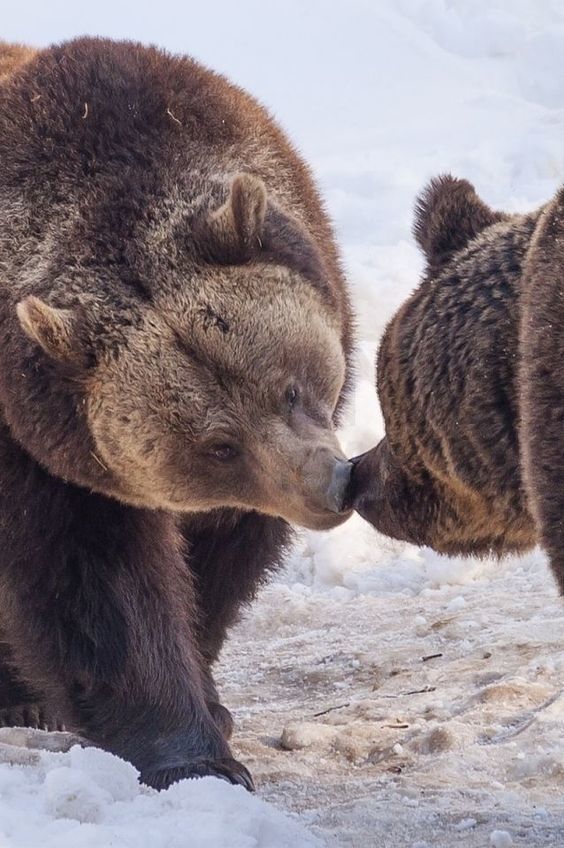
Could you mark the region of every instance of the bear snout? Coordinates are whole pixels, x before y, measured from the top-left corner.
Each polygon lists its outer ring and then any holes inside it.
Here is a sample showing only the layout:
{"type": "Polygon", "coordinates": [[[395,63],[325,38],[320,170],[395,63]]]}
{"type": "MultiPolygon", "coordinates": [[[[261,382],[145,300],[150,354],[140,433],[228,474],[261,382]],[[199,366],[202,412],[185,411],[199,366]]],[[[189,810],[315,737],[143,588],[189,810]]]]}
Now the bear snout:
{"type": "Polygon", "coordinates": [[[281,517],[294,524],[316,530],[325,530],[337,526],[347,520],[353,510],[347,505],[347,495],[352,468],[351,464],[331,438],[324,438],[324,443],[313,446],[301,446],[301,450],[295,449],[292,455],[284,454],[286,466],[271,475],[276,484],[271,491],[272,507],[281,517]],[[286,480],[286,486],[281,486],[282,480],[286,480]]]}
{"type": "Polygon", "coordinates": [[[371,513],[375,506],[380,487],[382,470],[380,444],[374,448],[348,461],[351,469],[343,504],[344,508],[355,510],[365,519],[372,523],[371,513]]]}

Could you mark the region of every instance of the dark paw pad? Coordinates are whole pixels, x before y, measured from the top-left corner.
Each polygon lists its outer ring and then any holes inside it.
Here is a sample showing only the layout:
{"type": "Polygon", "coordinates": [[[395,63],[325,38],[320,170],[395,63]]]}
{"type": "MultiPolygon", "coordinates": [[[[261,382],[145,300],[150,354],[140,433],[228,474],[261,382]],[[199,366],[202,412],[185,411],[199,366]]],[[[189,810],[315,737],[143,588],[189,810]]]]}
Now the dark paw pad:
{"type": "Polygon", "coordinates": [[[255,787],[251,776],[247,769],[235,759],[226,758],[213,760],[197,760],[181,766],[162,769],[152,772],[141,773],[140,781],[158,790],[166,789],[172,784],[181,780],[212,776],[222,779],[234,785],[241,785],[250,792],[254,792],[255,787]]]}

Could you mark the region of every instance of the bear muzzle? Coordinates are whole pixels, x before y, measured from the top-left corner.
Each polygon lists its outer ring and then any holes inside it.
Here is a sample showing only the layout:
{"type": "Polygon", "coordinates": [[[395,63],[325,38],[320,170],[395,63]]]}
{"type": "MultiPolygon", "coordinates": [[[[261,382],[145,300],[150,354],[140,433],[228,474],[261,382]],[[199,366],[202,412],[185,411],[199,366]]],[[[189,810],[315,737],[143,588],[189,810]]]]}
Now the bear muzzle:
{"type": "Polygon", "coordinates": [[[324,437],[324,443],[278,455],[276,465],[272,466],[270,477],[274,484],[269,490],[270,510],[291,523],[314,530],[327,530],[344,522],[353,512],[346,502],[352,468],[351,464],[341,451],[332,434],[324,437]],[[282,459],[285,465],[279,464],[282,459]]]}
{"type": "Polygon", "coordinates": [[[340,524],[350,516],[352,510],[346,503],[352,469],[352,465],[336,446],[330,445],[321,447],[311,452],[307,461],[296,474],[298,500],[298,510],[300,514],[297,522],[311,529],[329,529],[340,524]]]}
{"type": "Polygon", "coordinates": [[[354,457],[349,461],[350,471],[347,488],[343,500],[343,508],[355,510],[366,520],[374,524],[374,511],[377,510],[378,503],[381,498],[382,476],[385,472],[381,458],[381,444],[359,456],[354,457]]]}

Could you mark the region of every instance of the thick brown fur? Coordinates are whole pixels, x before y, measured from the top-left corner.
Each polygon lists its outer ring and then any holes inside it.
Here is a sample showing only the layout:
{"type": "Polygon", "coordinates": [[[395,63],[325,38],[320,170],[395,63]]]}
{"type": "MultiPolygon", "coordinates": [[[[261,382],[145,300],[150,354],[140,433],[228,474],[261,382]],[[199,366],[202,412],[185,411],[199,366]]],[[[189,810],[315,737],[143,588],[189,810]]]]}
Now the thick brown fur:
{"type": "Polygon", "coordinates": [[[564,452],[562,448],[564,412],[564,190],[560,189],[553,201],[542,212],[531,243],[525,271],[520,324],[519,401],[522,472],[530,509],[536,523],[539,539],[548,554],[560,590],[564,595],[564,452]]]}
{"type": "Polygon", "coordinates": [[[289,521],[321,529],[339,523],[349,470],[333,433],[350,381],[352,322],[348,296],[330,226],[306,166],[268,115],[250,96],[195,62],[131,43],[84,38],[32,54],[0,46],[0,68],[9,68],[0,84],[0,618],[3,651],[0,678],[1,720],[69,727],[136,764],[145,782],[159,788],[186,775],[217,774],[250,787],[250,776],[229,752],[231,717],[219,703],[211,672],[228,628],[281,557],[289,540],[289,521]]]}
{"type": "Polygon", "coordinates": [[[387,433],[381,444],[357,460],[351,490],[356,507],[380,532],[449,554],[498,555],[526,550],[541,540],[548,551],[560,586],[564,591],[564,539],[561,534],[564,499],[562,424],[564,417],[564,309],[562,282],[564,275],[564,203],[561,192],[553,202],[531,214],[508,216],[489,210],[467,182],[444,177],[432,182],[417,205],[415,231],[425,251],[429,270],[422,283],[391,320],[380,345],[377,364],[377,385],[387,433]]]}

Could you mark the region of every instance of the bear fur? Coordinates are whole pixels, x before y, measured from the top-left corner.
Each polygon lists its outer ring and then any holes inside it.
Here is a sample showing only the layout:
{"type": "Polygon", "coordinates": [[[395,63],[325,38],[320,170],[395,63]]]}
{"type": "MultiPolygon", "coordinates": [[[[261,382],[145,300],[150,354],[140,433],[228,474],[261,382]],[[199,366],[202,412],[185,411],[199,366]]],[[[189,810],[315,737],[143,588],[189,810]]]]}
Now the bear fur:
{"type": "Polygon", "coordinates": [[[3,722],[72,729],[136,765],[143,781],[159,789],[182,777],[215,774],[251,788],[251,778],[230,752],[231,716],[219,703],[211,672],[229,627],[282,556],[290,538],[288,521],[322,530],[346,519],[343,501],[350,470],[333,433],[349,385],[353,330],[349,299],[331,229],[308,170],[269,115],[249,95],[192,60],[131,43],[86,38],[35,53],[0,47],[6,72],[0,83],[0,622],[0,697],[3,722]]]}
{"type": "Polygon", "coordinates": [[[377,384],[387,435],[374,449],[355,460],[350,497],[361,514],[384,534],[453,555],[482,555],[524,551],[541,541],[548,552],[559,586],[564,591],[563,485],[561,436],[564,417],[564,293],[564,191],[535,213],[507,215],[488,209],[467,181],[446,176],[433,180],[417,202],[414,232],[427,260],[427,272],[421,284],[391,320],[382,339],[377,358],[377,384]]]}

